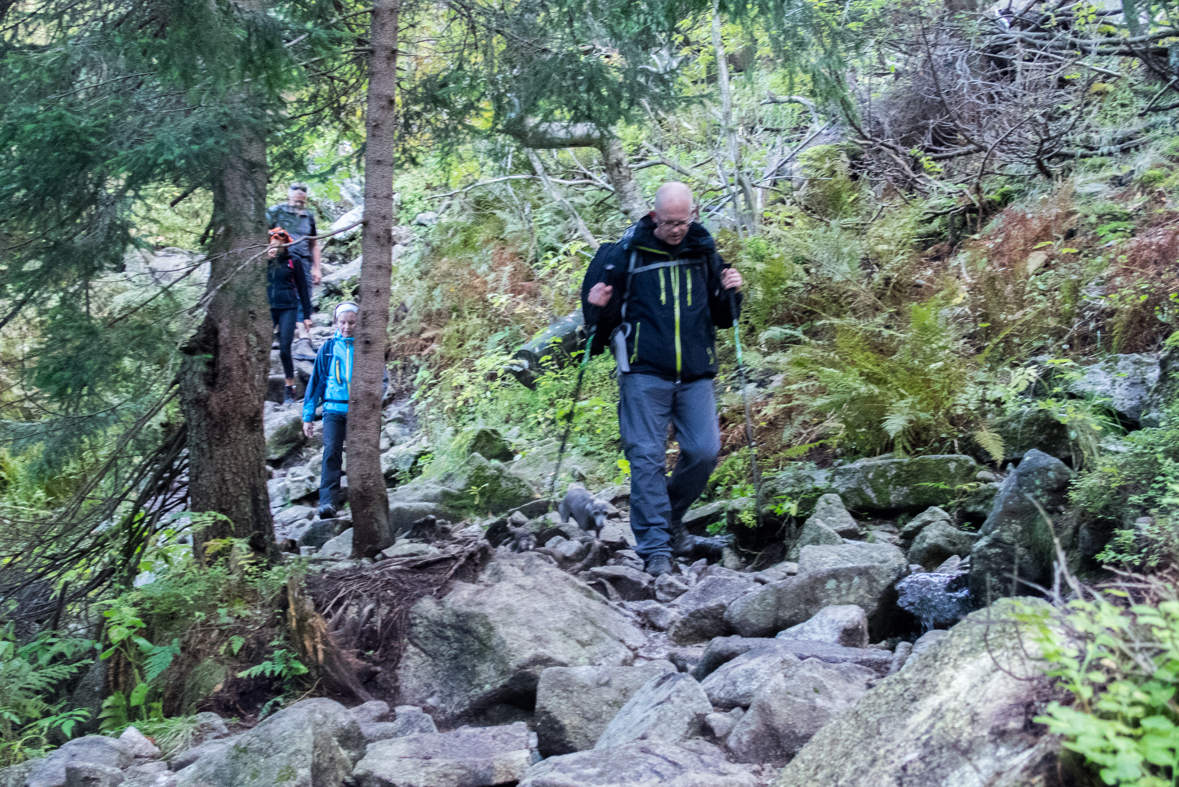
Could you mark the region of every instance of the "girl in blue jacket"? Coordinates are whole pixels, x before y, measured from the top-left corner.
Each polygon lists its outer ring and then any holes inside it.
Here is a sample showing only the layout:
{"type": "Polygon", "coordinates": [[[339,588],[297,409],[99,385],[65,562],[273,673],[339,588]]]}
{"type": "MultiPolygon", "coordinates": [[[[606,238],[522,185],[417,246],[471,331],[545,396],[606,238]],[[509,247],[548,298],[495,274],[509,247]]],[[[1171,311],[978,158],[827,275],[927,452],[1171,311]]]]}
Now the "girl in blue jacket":
{"type": "Polygon", "coordinates": [[[358,304],[351,302],[341,302],[335,310],[336,335],[320,347],[304,395],[303,430],[307,437],[312,437],[312,424],[317,406],[323,404],[323,431],[324,447],[319,495],[319,518],[335,517],[340,482],[354,351],[353,336],[358,316],[358,304]]]}

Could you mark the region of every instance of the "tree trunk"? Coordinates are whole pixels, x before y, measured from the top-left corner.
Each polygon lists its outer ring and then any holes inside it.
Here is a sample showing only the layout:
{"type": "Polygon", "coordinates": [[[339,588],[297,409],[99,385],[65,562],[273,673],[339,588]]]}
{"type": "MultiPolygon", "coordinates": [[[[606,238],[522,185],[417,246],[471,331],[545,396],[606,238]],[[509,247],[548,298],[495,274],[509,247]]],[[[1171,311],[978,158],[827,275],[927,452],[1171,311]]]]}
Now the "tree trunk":
{"type": "MultiPolygon", "coordinates": [[[[751,235],[755,232],[754,219],[755,204],[751,185],[742,168],[739,142],[733,120],[732,99],[727,60],[727,55],[724,49],[719,8],[719,0],[714,0],[711,27],[712,40],[718,68],[718,84],[722,100],[722,123],[724,136],[732,171],[732,204],[738,230],[744,234],[751,235]],[[738,194],[743,197],[746,205],[746,211],[742,211],[738,199],[738,194]]],[[[728,181],[721,169],[722,179],[728,181]]],[[[718,168],[720,159],[717,155],[718,168]]]]}
{"type": "Polygon", "coordinates": [[[526,147],[533,149],[556,149],[580,147],[592,147],[598,149],[602,156],[607,178],[614,191],[619,208],[632,222],[636,222],[650,210],[640,195],[625,151],[617,138],[588,123],[563,124],[559,123],[537,123],[521,125],[504,130],[526,147]]]}
{"type": "Polygon", "coordinates": [[[353,520],[353,556],[372,556],[392,544],[386,488],[380,466],[381,405],[385,370],[392,253],[394,150],[396,127],[396,69],[400,0],[377,0],[372,11],[366,123],[365,194],[361,273],[359,287],[361,307],[355,337],[355,350],[348,415],[348,467],[349,497],[353,520]]]}
{"type": "Polygon", "coordinates": [[[213,512],[221,516],[194,535],[194,546],[198,559],[204,559],[204,545],[212,539],[247,538],[255,551],[277,558],[267,487],[266,456],[263,428],[263,401],[267,383],[272,327],[265,291],[265,256],[259,252],[265,243],[266,149],[263,136],[251,129],[241,136],[212,185],[213,199],[212,241],[209,248],[210,274],[206,292],[207,308],[204,318],[186,344],[179,377],[182,410],[188,426],[190,508],[195,512],[213,512]]]}
{"type": "Polygon", "coordinates": [[[621,210],[631,222],[636,222],[649,212],[649,207],[640,195],[626,153],[617,137],[609,136],[602,139],[598,147],[602,154],[607,177],[614,189],[616,199],[621,210]]]}

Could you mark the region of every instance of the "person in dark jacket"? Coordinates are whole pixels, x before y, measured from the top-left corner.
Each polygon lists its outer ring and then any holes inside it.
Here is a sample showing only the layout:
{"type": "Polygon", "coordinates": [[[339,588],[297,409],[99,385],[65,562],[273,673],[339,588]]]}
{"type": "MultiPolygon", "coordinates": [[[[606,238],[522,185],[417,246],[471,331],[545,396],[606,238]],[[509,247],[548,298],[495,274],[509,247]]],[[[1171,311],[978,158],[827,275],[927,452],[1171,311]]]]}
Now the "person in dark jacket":
{"type": "Polygon", "coordinates": [[[280,227],[270,230],[270,243],[267,253],[267,292],[273,323],[278,328],[279,354],[285,377],[284,404],[295,402],[294,374],[292,345],[299,310],[309,318],[303,320],[305,330],[310,331],[311,323],[309,316],[311,312],[310,288],[305,269],[289,252],[291,239],[288,233],[280,227]]]}
{"type": "MultiPolygon", "coordinates": [[[[283,228],[294,241],[288,250],[297,263],[301,264],[311,285],[318,285],[321,279],[321,250],[316,240],[317,228],[315,212],[307,206],[308,194],[308,184],[296,182],[289,185],[287,202],[274,205],[267,209],[267,217],[270,229],[283,228]]],[[[297,321],[303,321],[311,316],[311,312],[304,312],[300,304],[297,321]]],[[[300,338],[308,338],[306,331],[300,338]]]]}
{"type": "Polygon", "coordinates": [[[628,229],[617,243],[603,245],[591,263],[582,286],[582,303],[586,325],[596,325],[591,355],[609,346],[618,364],[620,394],[619,415],[621,436],[631,473],[631,526],[648,572],[655,576],[671,572],[671,555],[689,553],[694,545],[681,520],[703,490],[716,463],[720,441],[713,382],[717,369],[715,346],[716,329],[730,327],[738,315],[742,277],[723,262],[708,231],[696,221],[690,188],[681,183],[666,183],[657,191],[654,210],[628,229]],[[667,424],[673,423],[681,451],[670,480],[665,473],[667,424]]]}

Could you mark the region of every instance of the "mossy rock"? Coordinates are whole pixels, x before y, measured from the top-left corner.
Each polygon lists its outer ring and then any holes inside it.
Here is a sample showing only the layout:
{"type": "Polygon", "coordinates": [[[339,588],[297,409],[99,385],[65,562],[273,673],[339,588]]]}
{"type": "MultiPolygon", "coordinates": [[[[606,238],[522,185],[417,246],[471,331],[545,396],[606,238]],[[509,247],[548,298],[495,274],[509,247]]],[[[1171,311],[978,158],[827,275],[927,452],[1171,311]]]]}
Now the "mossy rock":
{"type": "Polygon", "coordinates": [[[459,456],[478,453],[487,459],[507,462],[512,460],[515,456],[510,444],[497,430],[489,428],[476,428],[466,430],[457,436],[453,446],[459,456]]]}
{"type": "Polygon", "coordinates": [[[931,506],[950,507],[976,490],[978,473],[982,469],[972,457],[961,455],[931,455],[905,458],[873,458],[834,468],[830,472],[830,484],[850,510],[886,514],[901,512],[920,512],[931,506]]]}
{"type": "Polygon", "coordinates": [[[527,481],[509,471],[501,462],[488,459],[478,453],[471,453],[462,465],[439,478],[438,483],[443,490],[441,502],[446,506],[474,514],[501,513],[522,505],[535,498],[535,492],[527,481]]]}

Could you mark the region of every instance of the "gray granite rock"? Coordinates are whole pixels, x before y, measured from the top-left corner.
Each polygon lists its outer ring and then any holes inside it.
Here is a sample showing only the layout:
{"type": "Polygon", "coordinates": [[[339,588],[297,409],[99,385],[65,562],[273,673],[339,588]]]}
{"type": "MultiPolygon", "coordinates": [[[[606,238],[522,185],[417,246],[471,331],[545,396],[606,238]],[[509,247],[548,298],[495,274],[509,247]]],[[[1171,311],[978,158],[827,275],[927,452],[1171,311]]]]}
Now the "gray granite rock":
{"type": "Polygon", "coordinates": [[[421,734],[381,741],[369,745],[364,756],[356,766],[353,777],[358,787],[489,787],[513,783],[521,779],[531,764],[530,732],[522,721],[507,726],[480,728],[462,728],[446,733],[421,734]]]}
{"type": "Polygon", "coordinates": [[[703,717],[713,710],[708,698],[695,679],[689,675],[677,672],[662,675],[651,680],[638,690],[609,723],[595,744],[595,749],[605,749],[642,740],[675,743],[696,737],[701,733],[703,717]]]}
{"type": "Polygon", "coordinates": [[[655,661],[627,667],[552,667],[541,673],[536,699],[535,726],[541,755],[547,757],[593,748],[606,728],[626,703],[646,684],[660,675],[674,673],[676,668],[668,661],[655,661]]]}

